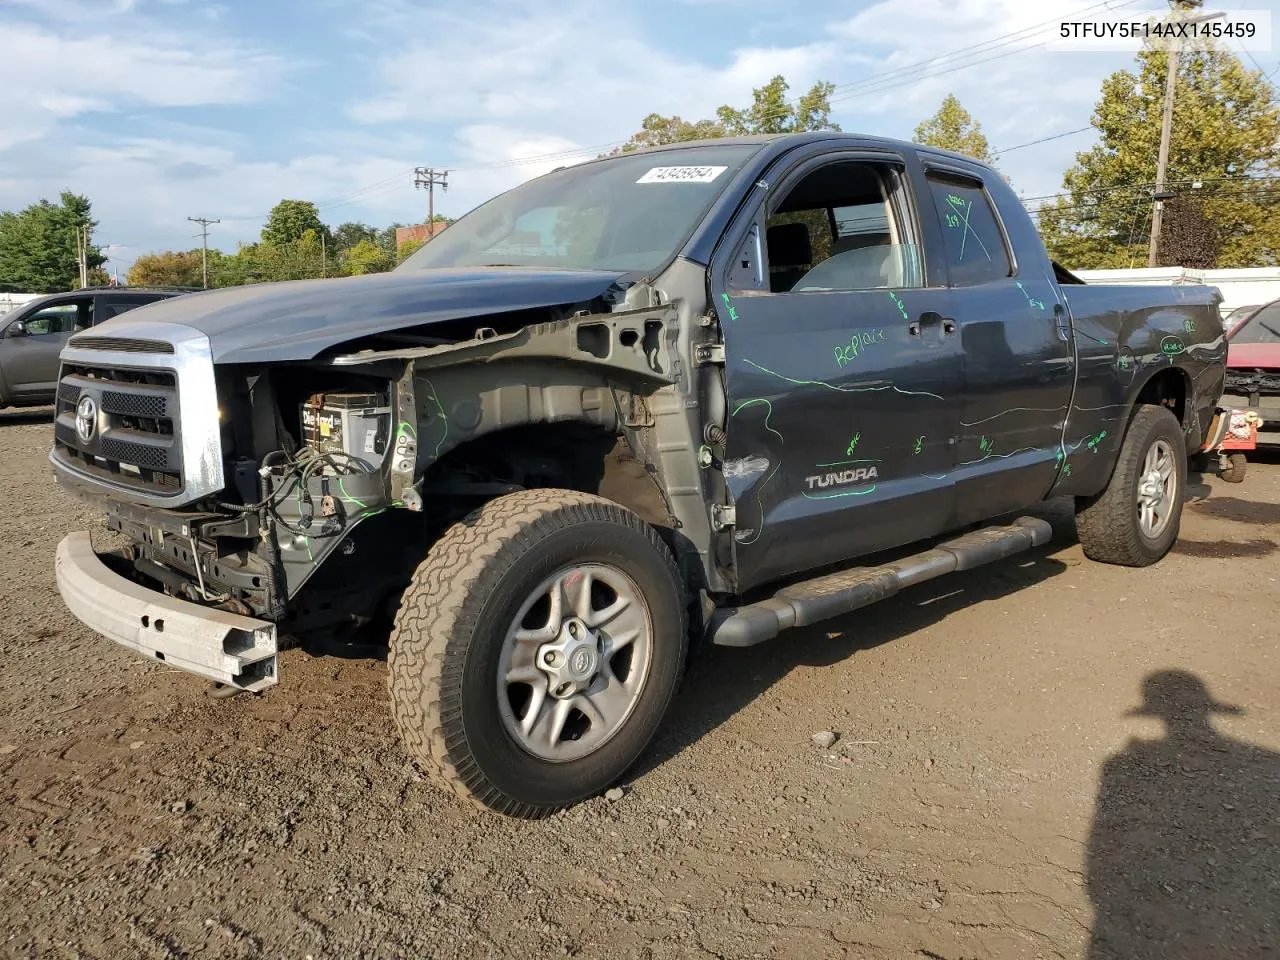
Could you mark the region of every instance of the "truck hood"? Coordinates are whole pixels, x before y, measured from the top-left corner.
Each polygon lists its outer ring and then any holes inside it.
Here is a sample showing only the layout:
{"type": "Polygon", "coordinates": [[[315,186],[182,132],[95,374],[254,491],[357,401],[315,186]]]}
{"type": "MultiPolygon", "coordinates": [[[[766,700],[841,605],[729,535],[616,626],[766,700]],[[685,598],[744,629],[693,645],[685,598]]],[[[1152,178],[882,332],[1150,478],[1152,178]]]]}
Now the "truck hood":
{"type": "Polygon", "coordinates": [[[126,336],[131,325],[143,322],[178,323],[194,328],[208,336],[215,363],[304,361],[335,345],[369,335],[468,317],[583,303],[605,295],[621,300],[620,273],[577,270],[547,270],[532,268],[486,268],[480,269],[410,270],[337,279],[292,281],[220,289],[173,298],[139,308],[95,326],[95,334],[126,336]]]}
{"type": "Polygon", "coordinates": [[[1226,364],[1229,369],[1280,369],[1280,343],[1250,343],[1230,342],[1226,364]]]}

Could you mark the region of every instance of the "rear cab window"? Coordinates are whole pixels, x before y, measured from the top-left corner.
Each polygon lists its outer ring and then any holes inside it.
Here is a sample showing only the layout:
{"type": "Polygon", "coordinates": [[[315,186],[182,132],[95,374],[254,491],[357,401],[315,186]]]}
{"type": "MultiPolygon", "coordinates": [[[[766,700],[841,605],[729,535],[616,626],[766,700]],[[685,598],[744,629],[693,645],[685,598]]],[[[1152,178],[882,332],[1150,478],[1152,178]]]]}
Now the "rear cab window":
{"type": "Polygon", "coordinates": [[[927,178],[942,225],[945,257],[953,286],[973,286],[1009,278],[1014,271],[1004,232],[998,220],[993,206],[980,181],[956,175],[929,172],[927,178]]]}

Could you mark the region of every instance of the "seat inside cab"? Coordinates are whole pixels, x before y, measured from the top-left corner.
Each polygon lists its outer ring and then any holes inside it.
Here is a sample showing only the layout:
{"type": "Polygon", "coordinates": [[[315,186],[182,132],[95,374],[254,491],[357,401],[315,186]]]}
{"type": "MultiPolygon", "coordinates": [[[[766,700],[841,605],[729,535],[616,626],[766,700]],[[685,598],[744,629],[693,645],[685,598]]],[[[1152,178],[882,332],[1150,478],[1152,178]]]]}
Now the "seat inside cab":
{"type": "Polygon", "coordinates": [[[818,168],[796,184],[770,216],[766,234],[771,292],[884,289],[903,285],[906,279],[904,247],[894,227],[884,176],[879,165],[855,162],[838,162],[818,168]]]}

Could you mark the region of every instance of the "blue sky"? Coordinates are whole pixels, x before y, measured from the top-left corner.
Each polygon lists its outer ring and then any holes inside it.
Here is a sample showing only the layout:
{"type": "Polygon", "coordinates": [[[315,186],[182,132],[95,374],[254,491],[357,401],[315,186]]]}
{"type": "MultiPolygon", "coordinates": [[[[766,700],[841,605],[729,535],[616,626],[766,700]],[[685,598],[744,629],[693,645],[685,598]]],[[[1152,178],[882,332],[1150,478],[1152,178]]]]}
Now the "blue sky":
{"type": "MultiPolygon", "coordinates": [[[[781,72],[797,95],[819,78],[838,84],[832,117],[845,129],[907,138],[949,91],[957,94],[998,150],[1085,127],[1104,75],[1131,62],[1132,54],[1048,52],[1049,21],[1100,5],[1100,0],[629,0],[470,0],[464,3],[375,0],[0,0],[0,209],[12,209],[67,188],[90,195],[99,224],[95,238],[121,272],[140,252],[199,245],[187,216],[218,217],[209,239],[224,250],[256,238],[266,212],[282,196],[316,201],[329,224],[357,218],[377,225],[425,219],[426,195],[412,186],[414,165],[450,168],[450,190],[436,198],[437,210],[452,216],[525,179],[624,140],[651,110],[693,119],[711,115],[719,103],[746,104],[752,88],[781,72]],[[957,57],[946,55],[984,42],[992,45],[957,57]]],[[[998,161],[1022,194],[1032,196],[1055,192],[1074,153],[1092,142],[1085,132],[1009,152],[998,161]]],[[[1280,24],[1280,0],[1226,0],[1217,9],[1269,9],[1280,24]]],[[[1108,0],[1125,10],[1159,9],[1157,0],[1108,0]]],[[[1275,51],[1253,54],[1268,72],[1278,67],[1275,51]]]]}

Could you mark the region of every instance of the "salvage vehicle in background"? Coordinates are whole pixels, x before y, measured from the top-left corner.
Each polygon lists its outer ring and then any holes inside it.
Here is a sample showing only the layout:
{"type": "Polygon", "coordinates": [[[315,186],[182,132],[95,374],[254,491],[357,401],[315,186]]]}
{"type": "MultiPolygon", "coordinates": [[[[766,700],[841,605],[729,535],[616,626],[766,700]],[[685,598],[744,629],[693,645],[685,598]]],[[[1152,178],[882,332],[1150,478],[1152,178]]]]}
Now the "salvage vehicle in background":
{"type": "Polygon", "coordinates": [[[101,505],[130,548],[97,553],[85,531],[68,535],[57,549],[57,584],[68,607],[89,626],[133,650],[236,688],[258,691],[277,683],[278,635],[394,617],[388,661],[392,711],[409,755],[434,778],[495,811],[535,818],[594,794],[617,781],[650,741],[677,688],[691,638],[742,647],[853,610],[921,582],[1044,544],[1052,531],[1042,519],[998,520],[1052,497],[1073,496],[1086,555],[1135,567],[1159,561],[1178,537],[1189,450],[1201,449],[1222,388],[1225,351],[1216,291],[1206,287],[1089,287],[1051,262],[1021,202],[996,171],[959,155],[874,137],[817,133],[691,143],[612,157],[547,174],[481,205],[389,274],[213,291],[145,307],[69,344],[63,354],[52,461],[59,481],[101,505]]]}
{"type": "Polygon", "coordinates": [[[1228,335],[1229,344],[1225,388],[1222,404],[1253,414],[1261,423],[1257,430],[1257,443],[1267,445],[1280,444],[1280,299],[1256,308],[1234,327],[1228,335]]]}
{"type": "Polygon", "coordinates": [[[138,288],[90,288],[35,299],[0,317],[0,407],[46,405],[54,401],[57,383],[60,353],[70,337],[110,318],[142,305],[178,295],[181,291],[138,288]]]}

